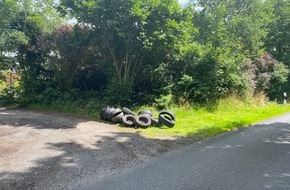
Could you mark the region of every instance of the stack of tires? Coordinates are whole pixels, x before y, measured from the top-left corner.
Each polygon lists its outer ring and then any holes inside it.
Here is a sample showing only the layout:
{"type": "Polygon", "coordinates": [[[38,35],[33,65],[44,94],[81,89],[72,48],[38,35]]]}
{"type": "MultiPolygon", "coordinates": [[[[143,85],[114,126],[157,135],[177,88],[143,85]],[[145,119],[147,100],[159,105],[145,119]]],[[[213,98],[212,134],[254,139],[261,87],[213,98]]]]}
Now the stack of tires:
{"type": "Polygon", "coordinates": [[[125,126],[128,127],[138,127],[145,128],[149,127],[153,125],[154,126],[160,127],[160,126],[164,125],[168,127],[172,127],[175,125],[175,121],[176,119],[175,115],[172,111],[168,110],[164,110],[160,112],[158,118],[153,118],[153,113],[149,110],[143,110],[136,114],[128,108],[124,107],[122,109],[118,108],[115,108],[111,106],[102,109],[100,113],[100,115],[101,119],[115,123],[120,123],[125,126]]]}

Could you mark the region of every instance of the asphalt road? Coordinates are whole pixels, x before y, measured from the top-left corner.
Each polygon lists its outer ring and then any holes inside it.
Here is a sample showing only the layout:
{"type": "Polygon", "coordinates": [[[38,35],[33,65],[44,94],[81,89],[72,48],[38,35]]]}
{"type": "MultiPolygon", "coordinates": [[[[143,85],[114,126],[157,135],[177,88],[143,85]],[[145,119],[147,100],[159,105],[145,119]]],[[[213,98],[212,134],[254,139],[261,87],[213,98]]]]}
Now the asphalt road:
{"type": "Polygon", "coordinates": [[[290,190],[290,113],[260,123],[250,128],[245,128],[190,145],[183,148],[158,157],[146,163],[124,171],[115,175],[98,180],[91,184],[87,184],[83,189],[105,190],[212,190],[237,190],[241,189],[252,190],[268,189],[279,190],[290,190]]]}

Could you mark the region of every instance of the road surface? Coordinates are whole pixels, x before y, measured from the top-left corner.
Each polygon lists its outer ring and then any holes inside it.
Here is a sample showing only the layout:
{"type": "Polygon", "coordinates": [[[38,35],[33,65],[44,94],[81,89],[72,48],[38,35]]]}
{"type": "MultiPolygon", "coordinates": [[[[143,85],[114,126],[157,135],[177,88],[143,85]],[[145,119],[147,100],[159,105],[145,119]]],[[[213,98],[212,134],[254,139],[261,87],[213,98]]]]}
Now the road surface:
{"type": "Polygon", "coordinates": [[[82,187],[83,189],[106,190],[238,190],[242,189],[249,190],[272,190],[290,190],[290,113],[274,118],[258,124],[250,128],[244,128],[197,143],[182,148],[156,158],[148,162],[133,168],[124,171],[115,175],[101,179],[82,187]]]}

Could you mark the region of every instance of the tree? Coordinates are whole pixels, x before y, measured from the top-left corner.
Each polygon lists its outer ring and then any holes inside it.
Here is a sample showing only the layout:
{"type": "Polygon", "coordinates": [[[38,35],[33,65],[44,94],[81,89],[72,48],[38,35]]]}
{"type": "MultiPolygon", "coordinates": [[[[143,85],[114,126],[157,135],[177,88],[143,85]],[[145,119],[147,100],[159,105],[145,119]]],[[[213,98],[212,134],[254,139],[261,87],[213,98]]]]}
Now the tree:
{"type": "Polygon", "coordinates": [[[194,9],[197,9],[194,22],[200,30],[200,34],[199,38],[204,44],[211,43],[213,47],[230,48],[233,54],[242,54],[248,58],[254,58],[260,55],[263,48],[263,41],[267,34],[267,27],[273,16],[270,5],[261,0],[251,0],[247,1],[233,0],[228,1],[218,0],[211,1],[205,0],[200,0],[196,2],[194,9]]]}
{"type": "Polygon", "coordinates": [[[271,5],[274,9],[273,12],[275,16],[271,23],[269,25],[269,32],[265,41],[266,41],[266,45],[267,51],[268,51],[278,60],[289,66],[290,66],[290,53],[289,55],[290,49],[290,22],[289,24],[290,16],[290,3],[289,1],[281,0],[272,1],[274,0],[268,0],[267,3],[271,5]]]}
{"type": "MultiPolygon", "coordinates": [[[[106,63],[106,67],[108,71],[112,71],[114,78],[113,83],[118,83],[130,87],[125,89],[127,91],[142,80],[142,76],[146,73],[150,72],[163,65],[167,65],[173,62],[176,46],[180,40],[180,36],[183,32],[180,25],[185,25],[182,19],[182,10],[177,1],[173,0],[168,1],[162,0],[115,0],[83,1],[73,1],[63,0],[61,5],[65,7],[64,11],[68,12],[76,18],[80,24],[91,26],[91,39],[95,47],[100,53],[102,61],[106,63]]],[[[117,84],[111,84],[113,87],[117,84]]]]}
{"type": "MultiPolygon", "coordinates": [[[[281,74],[286,72],[285,66],[289,68],[290,66],[290,53],[289,55],[290,49],[290,26],[289,22],[290,18],[290,2],[286,0],[276,0],[278,1],[270,0],[266,0],[267,3],[272,6],[275,17],[269,25],[269,32],[265,40],[266,44],[265,46],[268,52],[272,54],[280,63],[280,72],[272,73],[275,75],[281,76],[281,74]]],[[[277,82],[277,80],[272,80],[272,87],[269,93],[271,98],[281,100],[284,92],[290,93],[289,88],[290,90],[290,76],[288,75],[288,80],[282,84],[284,85],[275,85],[277,82]],[[274,85],[277,86],[274,89],[274,85]]],[[[281,79],[281,77],[277,77],[281,79]]]]}
{"type": "MultiPolygon", "coordinates": [[[[90,67],[92,73],[94,70],[96,75],[101,68],[100,61],[101,63],[101,58],[98,51],[91,41],[92,34],[90,34],[91,29],[89,26],[78,24],[73,26],[69,24],[62,24],[54,31],[51,37],[52,46],[51,49],[52,53],[49,55],[48,60],[50,67],[54,74],[57,87],[65,91],[70,91],[73,89],[87,90],[89,88],[88,90],[96,90],[91,86],[97,86],[97,85],[90,85],[91,87],[85,84],[87,80],[83,79],[90,76],[79,76],[84,74],[90,67]]],[[[94,81],[95,84],[96,84],[100,81],[94,81]]]]}
{"type": "MultiPolygon", "coordinates": [[[[247,1],[232,0],[228,1],[218,0],[211,1],[205,0],[200,0],[193,3],[193,9],[194,13],[193,22],[199,29],[199,35],[196,36],[195,40],[199,41],[204,45],[206,54],[210,57],[204,59],[208,69],[204,73],[206,81],[209,81],[203,83],[211,85],[204,89],[209,89],[212,98],[218,98],[221,96],[234,92],[242,93],[247,90],[249,90],[246,77],[243,73],[244,64],[248,60],[254,59],[263,53],[263,41],[267,34],[267,27],[272,18],[271,9],[265,2],[261,0],[257,1],[253,0],[247,1]]],[[[195,75],[199,75],[200,71],[197,71],[195,75]]],[[[199,68],[204,68],[201,65],[199,68]]]]}
{"type": "MultiPolygon", "coordinates": [[[[1,17],[0,24],[0,69],[3,70],[8,69],[11,65],[13,61],[13,59],[11,56],[7,56],[9,53],[13,48],[10,43],[9,36],[13,36],[17,37],[16,33],[14,33],[14,31],[10,29],[8,23],[10,23],[16,16],[17,11],[17,7],[13,0],[4,0],[0,2],[0,13],[1,17]]],[[[18,33],[18,39],[15,40],[21,41],[21,34],[18,33]]],[[[26,39],[22,39],[23,42],[26,39]]]]}
{"type": "Polygon", "coordinates": [[[4,49],[16,54],[17,61],[19,64],[19,71],[21,76],[24,89],[31,94],[40,92],[44,87],[42,81],[46,79],[45,57],[49,52],[49,43],[47,39],[48,35],[52,32],[55,27],[61,20],[53,6],[53,0],[39,1],[41,0],[20,0],[16,2],[11,0],[1,1],[1,12],[7,12],[5,19],[1,23],[3,27],[0,34],[5,35],[4,49]]]}

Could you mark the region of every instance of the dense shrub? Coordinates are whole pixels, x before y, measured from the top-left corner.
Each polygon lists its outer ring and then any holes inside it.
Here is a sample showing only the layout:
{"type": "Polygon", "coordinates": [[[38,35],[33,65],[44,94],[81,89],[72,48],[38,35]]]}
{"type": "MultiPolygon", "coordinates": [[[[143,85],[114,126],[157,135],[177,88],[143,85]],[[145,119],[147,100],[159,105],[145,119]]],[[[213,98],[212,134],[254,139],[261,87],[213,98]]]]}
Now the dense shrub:
{"type": "Polygon", "coordinates": [[[9,104],[17,102],[19,98],[21,93],[21,89],[19,85],[15,84],[17,85],[10,85],[6,86],[0,90],[0,99],[1,103],[5,104],[9,104]]]}
{"type": "Polygon", "coordinates": [[[247,71],[247,78],[250,86],[254,94],[265,93],[273,100],[276,99],[281,100],[281,96],[283,96],[283,90],[285,90],[285,86],[287,81],[287,79],[289,72],[288,68],[283,64],[274,59],[270,54],[266,53],[262,55],[259,58],[254,61],[250,61],[246,63],[247,71]]]}
{"type": "Polygon", "coordinates": [[[132,87],[130,83],[129,82],[125,80],[121,80],[113,79],[108,85],[105,90],[105,101],[110,105],[128,105],[130,101],[130,97],[132,93],[132,87]]]}

